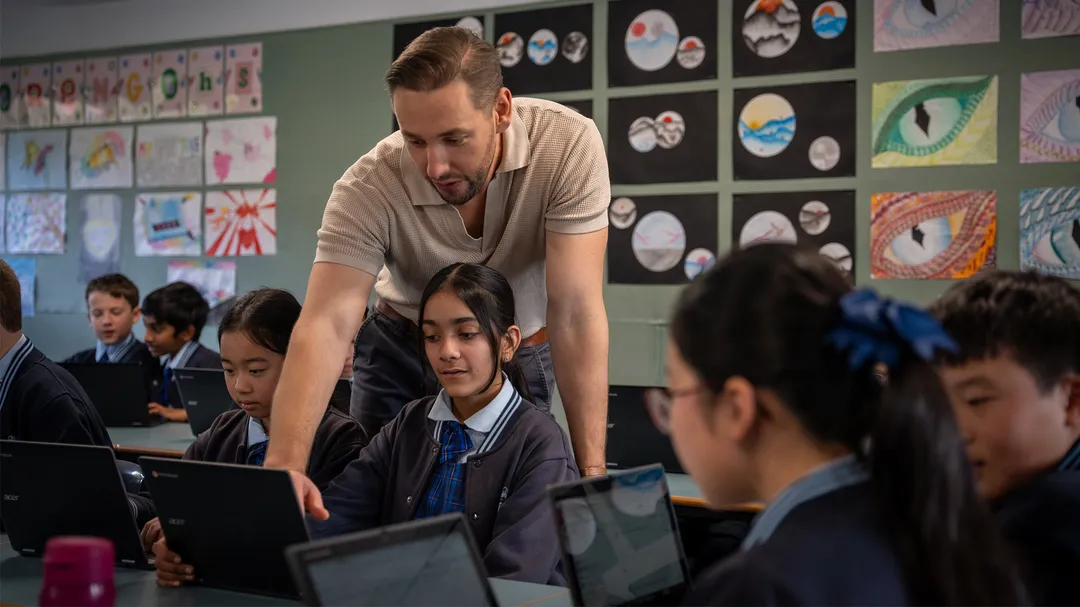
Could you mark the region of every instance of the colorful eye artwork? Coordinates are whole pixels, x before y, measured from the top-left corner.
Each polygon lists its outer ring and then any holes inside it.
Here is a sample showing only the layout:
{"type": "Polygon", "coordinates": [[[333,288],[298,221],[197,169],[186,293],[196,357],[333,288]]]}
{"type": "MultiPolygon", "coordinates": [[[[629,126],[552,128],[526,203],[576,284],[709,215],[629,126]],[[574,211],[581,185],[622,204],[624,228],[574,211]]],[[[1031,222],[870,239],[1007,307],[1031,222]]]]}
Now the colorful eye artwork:
{"type": "Polygon", "coordinates": [[[1022,0],[1021,15],[1021,35],[1023,39],[1029,39],[1080,35],[1080,0],[1022,0]]]}
{"type": "Polygon", "coordinates": [[[957,279],[969,277],[984,269],[993,269],[996,265],[996,191],[965,191],[879,193],[871,196],[871,215],[870,246],[872,278],[918,279],[957,279]]]}
{"type": "Polygon", "coordinates": [[[1033,270],[1044,274],[1073,279],[1080,279],[1080,186],[1047,188],[1025,189],[1020,193],[1021,268],[1027,270],[1033,270]]]}
{"type": "Polygon", "coordinates": [[[1000,37],[999,0],[874,0],[874,52],[896,51],[947,46],[998,42],[1000,37]]]}
{"type": "Polygon", "coordinates": [[[992,164],[997,162],[998,77],[994,76],[971,77],[875,83],[872,88],[872,167],[880,168],[950,165],[969,165],[992,164]]]}
{"type": "Polygon", "coordinates": [[[1021,163],[1070,162],[1080,161],[1080,69],[1021,74],[1021,87],[1020,157],[1021,163]]]}

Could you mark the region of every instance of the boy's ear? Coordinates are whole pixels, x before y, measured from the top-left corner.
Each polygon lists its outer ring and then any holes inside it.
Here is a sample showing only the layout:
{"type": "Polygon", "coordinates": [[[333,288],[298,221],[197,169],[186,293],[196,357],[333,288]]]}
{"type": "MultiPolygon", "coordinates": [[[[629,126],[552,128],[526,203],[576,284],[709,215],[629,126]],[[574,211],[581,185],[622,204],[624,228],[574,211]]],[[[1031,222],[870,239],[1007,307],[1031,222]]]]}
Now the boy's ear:
{"type": "Polygon", "coordinates": [[[194,325],[188,325],[185,329],[177,334],[180,339],[185,342],[192,341],[194,338],[196,330],[194,325]]]}
{"type": "Polygon", "coordinates": [[[1080,374],[1074,374],[1065,378],[1063,387],[1066,391],[1066,424],[1076,432],[1080,432],[1080,374]]]}
{"type": "Polygon", "coordinates": [[[141,314],[141,307],[137,306],[133,308],[133,322],[138,322],[140,318],[141,314]]]}

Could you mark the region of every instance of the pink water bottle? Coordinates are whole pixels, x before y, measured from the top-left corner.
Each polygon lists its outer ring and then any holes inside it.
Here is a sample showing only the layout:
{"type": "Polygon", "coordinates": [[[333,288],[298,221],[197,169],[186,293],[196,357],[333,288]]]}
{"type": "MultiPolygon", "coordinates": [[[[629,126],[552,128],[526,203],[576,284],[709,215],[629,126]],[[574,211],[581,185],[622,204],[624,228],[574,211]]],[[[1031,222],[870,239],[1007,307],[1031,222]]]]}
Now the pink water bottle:
{"type": "Polygon", "coordinates": [[[111,541],[102,538],[67,536],[48,539],[44,559],[43,585],[39,599],[40,607],[114,607],[116,595],[114,580],[114,547],[111,541]]]}

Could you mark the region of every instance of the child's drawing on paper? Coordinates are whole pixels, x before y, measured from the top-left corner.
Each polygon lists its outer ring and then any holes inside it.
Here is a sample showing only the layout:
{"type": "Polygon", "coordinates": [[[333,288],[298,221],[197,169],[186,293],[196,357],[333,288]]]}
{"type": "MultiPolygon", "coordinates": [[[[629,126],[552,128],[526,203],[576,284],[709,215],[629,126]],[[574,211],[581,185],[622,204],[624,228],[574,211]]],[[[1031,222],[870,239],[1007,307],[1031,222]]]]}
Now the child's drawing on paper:
{"type": "Polygon", "coordinates": [[[11,196],[7,201],[5,228],[6,234],[6,248],[9,253],[18,254],[63,254],[65,250],[66,222],[66,195],[61,193],[47,193],[43,194],[19,194],[11,196]]]}
{"type": "Polygon", "coordinates": [[[120,93],[118,99],[119,114],[121,122],[130,122],[150,119],[152,102],[149,85],[151,78],[151,54],[143,54],[123,56],[119,57],[119,65],[120,93]]]}
{"type": "Polygon", "coordinates": [[[196,192],[185,193],[149,193],[139,194],[136,199],[134,214],[134,225],[136,256],[199,256],[201,252],[201,194],[196,192]]]}
{"type": "Polygon", "coordinates": [[[212,257],[276,255],[276,189],[211,191],[207,195],[205,214],[206,254],[212,257]]]}
{"type": "Polygon", "coordinates": [[[22,66],[20,82],[20,89],[25,109],[23,116],[24,120],[20,123],[20,127],[50,127],[51,115],[51,106],[49,93],[52,83],[52,66],[48,63],[22,66]]]}
{"type": "Polygon", "coordinates": [[[52,125],[62,125],[81,124],[83,120],[84,61],[80,59],[54,63],[52,68],[54,77],[53,88],[54,92],[52,125]]]}
{"type": "Polygon", "coordinates": [[[226,47],[226,94],[225,101],[227,114],[242,114],[262,111],[261,97],[262,51],[262,43],[254,43],[226,47]]]}
{"type": "Polygon", "coordinates": [[[8,190],[19,191],[56,189],[61,190],[67,187],[65,160],[65,150],[67,146],[67,131],[62,129],[56,130],[36,130],[10,132],[7,137],[7,168],[8,190]]]}
{"type": "Polygon", "coordinates": [[[142,187],[153,186],[202,186],[202,169],[203,125],[198,122],[184,122],[184,123],[140,125],[137,132],[136,157],[136,184],[142,187]]]}
{"type": "Polygon", "coordinates": [[[176,49],[153,53],[153,84],[152,89],[153,108],[154,118],[171,118],[182,117],[186,113],[187,99],[187,49],[176,49]]]}
{"type": "Polygon", "coordinates": [[[116,122],[118,118],[118,112],[117,99],[121,92],[122,83],[119,77],[117,57],[113,56],[91,58],[86,60],[86,74],[85,78],[87,95],[85,103],[85,120],[87,124],[99,124],[116,122]]]}
{"type": "Polygon", "coordinates": [[[132,186],[133,176],[133,167],[131,145],[133,134],[133,127],[116,127],[112,128],[88,128],[72,130],[70,150],[71,189],[120,188],[128,188],[132,186]]]}
{"type": "Polygon", "coordinates": [[[236,293],[236,262],[230,261],[169,261],[167,272],[167,283],[182,281],[192,285],[203,295],[212,309],[234,297],[236,293]]]}
{"type": "Polygon", "coordinates": [[[222,46],[189,49],[188,81],[188,116],[222,115],[224,108],[223,104],[224,90],[224,52],[222,46]]]}
{"type": "Polygon", "coordinates": [[[228,120],[206,122],[206,179],[208,184],[274,183],[276,179],[276,117],[228,120]]]}

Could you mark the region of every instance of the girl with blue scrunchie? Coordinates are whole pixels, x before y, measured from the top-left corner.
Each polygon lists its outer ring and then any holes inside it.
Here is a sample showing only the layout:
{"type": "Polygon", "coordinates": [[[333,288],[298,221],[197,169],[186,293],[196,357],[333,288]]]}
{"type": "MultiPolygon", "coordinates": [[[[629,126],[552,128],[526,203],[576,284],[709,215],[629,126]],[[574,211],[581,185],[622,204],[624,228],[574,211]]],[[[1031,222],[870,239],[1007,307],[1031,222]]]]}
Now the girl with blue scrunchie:
{"type": "Polygon", "coordinates": [[[755,501],[766,502],[738,552],[702,575],[686,599],[692,605],[1019,605],[1028,599],[991,517],[979,499],[947,396],[929,362],[937,350],[956,346],[933,319],[920,310],[878,298],[871,290],[852,291],[845,277],[824,256],[785,245],[764,244],[733,253],[689,286],[677,306],[672,323],[668,362],[669,401],[661,425],[670,433],[677,455],[711,505],[755,501]]]}

